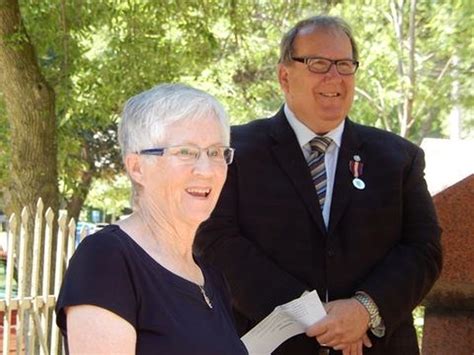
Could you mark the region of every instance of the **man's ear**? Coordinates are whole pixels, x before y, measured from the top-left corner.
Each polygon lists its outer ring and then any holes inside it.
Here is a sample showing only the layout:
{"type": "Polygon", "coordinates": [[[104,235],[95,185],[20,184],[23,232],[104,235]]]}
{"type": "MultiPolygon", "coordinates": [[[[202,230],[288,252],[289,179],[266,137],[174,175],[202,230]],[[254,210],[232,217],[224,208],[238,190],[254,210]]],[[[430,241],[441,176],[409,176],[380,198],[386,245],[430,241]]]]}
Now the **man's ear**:
{"type": "Polygon", "coordinates": [[[285,64],[280,63],[278,66],[277,71],[278,69],[278,79],[281,87],[284,93],[286,94],[289,92],[288,73],[288,69],[285,64]]]}
{"type": "Polygon", "coordinates": [[[130,153],[125,156],[124,163],[127,172],[131,179],[135,182],[140,184],[141,186],[143,179],[143,165],[144,163],[138,154],[132,153],[130,153]]]}

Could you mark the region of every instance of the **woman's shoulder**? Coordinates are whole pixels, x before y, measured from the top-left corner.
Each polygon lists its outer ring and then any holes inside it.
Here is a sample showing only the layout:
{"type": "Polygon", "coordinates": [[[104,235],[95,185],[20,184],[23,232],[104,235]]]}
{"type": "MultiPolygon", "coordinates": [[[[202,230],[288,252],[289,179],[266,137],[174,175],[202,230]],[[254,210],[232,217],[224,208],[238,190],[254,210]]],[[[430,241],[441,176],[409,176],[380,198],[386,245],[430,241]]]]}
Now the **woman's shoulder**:
{"type": "Polygon", "coordinates": [[[127,252],[127,235],[116,225],[110,225],[105,227],[101,230],[85,237],[79,244],[75,252],[71,261],[75,259],[83,260],[90,263],[93,259],[97,258],[101,260],[101,262],[106,262],[106,260],[117,259],[123,259],[127,252]]]}
{"type": "Polygon", "coordinates": [[[78,250],[81,248],[100,249],[107,248],[120,248],[123,243],[122,238],[123,232],[118,225],[109,225],[100,230],[87,236],[80,242],[78,246],[78,250]]]}

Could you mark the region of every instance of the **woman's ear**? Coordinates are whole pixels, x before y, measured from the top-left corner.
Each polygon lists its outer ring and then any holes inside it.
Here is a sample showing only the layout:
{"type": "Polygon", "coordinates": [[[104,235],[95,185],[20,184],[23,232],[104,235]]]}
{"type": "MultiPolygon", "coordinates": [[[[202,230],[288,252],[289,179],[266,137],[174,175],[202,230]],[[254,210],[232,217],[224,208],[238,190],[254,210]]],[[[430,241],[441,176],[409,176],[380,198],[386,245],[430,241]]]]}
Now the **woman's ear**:
{"type": "Polygon", "coordinates": [[[124,162],[126,170],[131,179],[135,182],[141,185],[142,185],[143,177],[144,177],[143,172],[143,165],[144,163],[138,154],[132,153],[130,153],[125,156],[124,162]]]}

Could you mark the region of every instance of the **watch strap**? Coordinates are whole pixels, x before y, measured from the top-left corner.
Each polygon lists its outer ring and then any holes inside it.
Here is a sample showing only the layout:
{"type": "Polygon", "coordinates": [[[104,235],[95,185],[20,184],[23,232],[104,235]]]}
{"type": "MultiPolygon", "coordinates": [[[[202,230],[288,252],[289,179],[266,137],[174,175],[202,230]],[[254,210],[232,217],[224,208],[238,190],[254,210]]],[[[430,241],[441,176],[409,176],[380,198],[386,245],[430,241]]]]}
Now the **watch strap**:
{"type": "Polygon", "coordinates": [[[385,327],[376,304],[369,295],[362,291],[358,291],[353,297],[355,299],[364,306],[369,314],[369,321],[368,325],[370,330],[375,336],[380,337],[384,336],[385,332],[385,327]]]}

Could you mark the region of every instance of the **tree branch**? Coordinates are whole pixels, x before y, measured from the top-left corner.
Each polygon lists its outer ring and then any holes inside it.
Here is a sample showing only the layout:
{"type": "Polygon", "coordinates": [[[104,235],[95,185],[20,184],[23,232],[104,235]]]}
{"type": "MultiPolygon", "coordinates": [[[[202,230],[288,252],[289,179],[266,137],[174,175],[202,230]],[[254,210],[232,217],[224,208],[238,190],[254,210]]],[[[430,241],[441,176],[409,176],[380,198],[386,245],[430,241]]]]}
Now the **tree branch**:
{"type": "Polygon", "coordinates": [[[63,52],[64,52],[62,64],[62,77],[64,78],[68,76],[69,68],[69,31],[67,22],[66,7],[66,0],[61,0],[61,24],[63,35],[62,34],[63,52]]]}
{"type": "Polygon", "coordinates": [[[373,105],[379,113],[379,116],[381,119],[385,128],[386,129],[391,131],[390,126],[386,117],[384,108],[380,105],[377,102],[371,95],[362,89],[356,87],[356,92],[367,99],[369,102],[373,104],[373,105]]]}
{"type": "MultiPolygon", "coordinates": [[[[440,89],[440,85],[436,85],[440,82],[447,72],[449,67],[450,66],[453,59],[452,55],[446,62],[437,78],[436,77],[435,85],[433,85],[431,96],[436,97],[440,89]]],[[[420,106],[416,111],[414,114],[415,117],[421,116],[421,113],[425,110],[427,103],[426,101],[423,101],[420,106]]],[[[433,120],[433,115],[428,115],[428,120],[433,120]]]]}
{"type": "Polygon", "coordinates": [[[405,91],[404,107],[403,120],[403,125],[401,131],[402,136],[406,136],[409,130],[412,126],[414,122],[414,119],[412,114],[415,97],[416,88],[415,87],[416,83],[415,64],[415,41],[416,37],[415,32],[416,26],[415,22],[416,8],[416,4],[417,0],[411,0],[409,23],[408,43],[409,45],[409,59],[408,66],[409,64],[408,75],[408,86],[405,91]]]}
{"type": "MultiPolygon", "coordinates": [[[[400,92],[400,96],[404,97],[404,86],[403,82],[405,73],[404,67],[403,60],[404,49],[403,42],[403,15],[402,11],[403,5],[403,0],[400,5],[396,0],[392,0],[390,4],[391,12],[391,20],[394,30],[398,46],[398,51],[397,70],[400,82],[399,88],[400,92]]],[[[400,102],[397,106],[397,111],[399,123],[401,128],[403,125],[403,102],[400,102]]]]}

